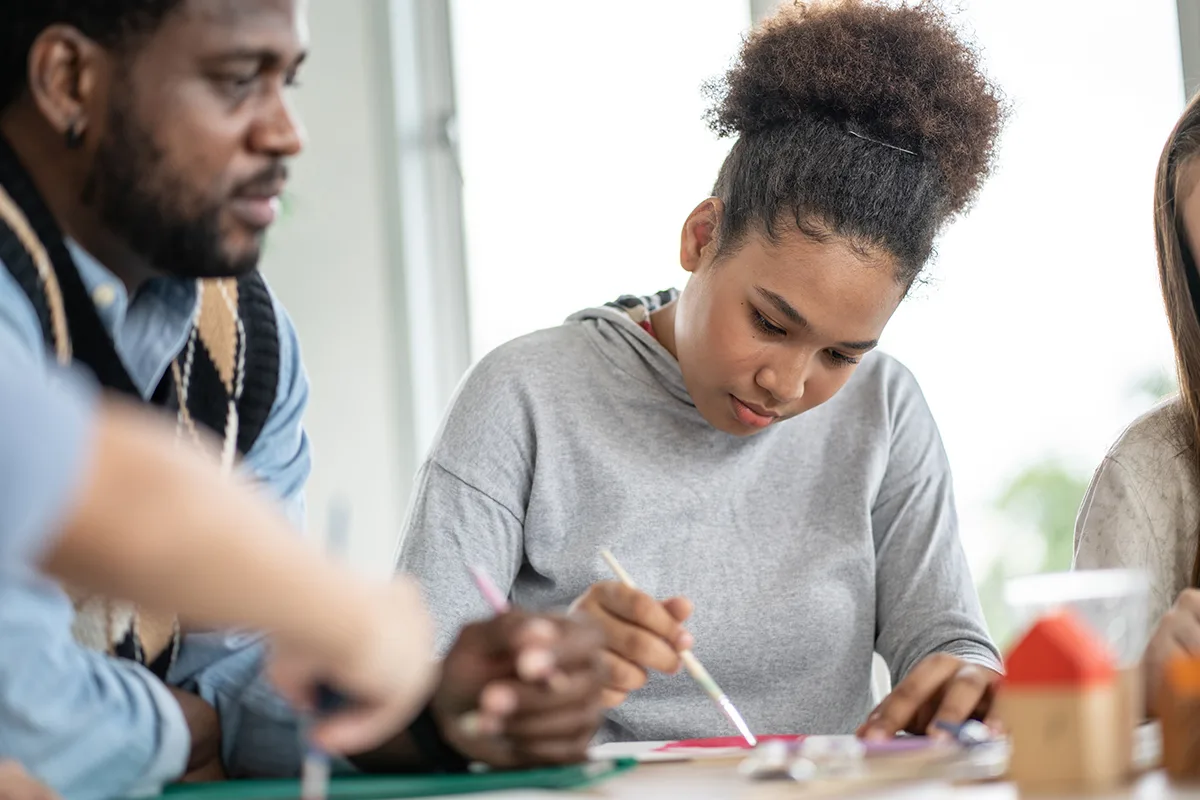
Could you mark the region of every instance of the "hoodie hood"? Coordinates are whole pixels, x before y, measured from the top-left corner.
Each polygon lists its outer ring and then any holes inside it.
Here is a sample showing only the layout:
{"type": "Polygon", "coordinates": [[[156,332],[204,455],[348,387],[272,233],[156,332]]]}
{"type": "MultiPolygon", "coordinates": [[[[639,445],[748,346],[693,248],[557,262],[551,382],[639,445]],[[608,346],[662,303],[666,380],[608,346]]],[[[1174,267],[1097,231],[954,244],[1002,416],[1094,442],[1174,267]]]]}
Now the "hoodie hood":
{"type": "Polygon", "coordinates": [[[585,309],[570,316],[566,322],[582,324],[593,344],[613,363],[636,380],[662,387],[674,398],[694,408],[694,403],[686,388],[678,361],[650,332],[649,319],[651,314],[679,298],[677,289],[669,289],[648,297],[625,295],[603,306],[585,309]]]}

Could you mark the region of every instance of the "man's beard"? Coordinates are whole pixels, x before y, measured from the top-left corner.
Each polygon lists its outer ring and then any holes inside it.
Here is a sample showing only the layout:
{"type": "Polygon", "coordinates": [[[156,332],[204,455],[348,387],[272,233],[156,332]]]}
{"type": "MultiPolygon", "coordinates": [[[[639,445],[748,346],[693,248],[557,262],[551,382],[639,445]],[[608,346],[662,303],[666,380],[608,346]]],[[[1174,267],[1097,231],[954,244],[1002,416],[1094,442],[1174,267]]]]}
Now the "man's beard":
{"type": "Polygon", "coordinates": [[[156,271],[182,278],[211,278],[240,276],[256,269],[260,256],[260,247],[236,257],[231,256],[223,250],[219,223],[220,208],[212,205],[198,214],[189,215],[182,209],[204,205],[185,202],[189,193],[181,182],[165,172],[164,159],[151,136],[134,122],[132,114],[115,104],[109,114],[108,125],[82,193],[82,203],[97,210],[104,225],[156,271]]]}

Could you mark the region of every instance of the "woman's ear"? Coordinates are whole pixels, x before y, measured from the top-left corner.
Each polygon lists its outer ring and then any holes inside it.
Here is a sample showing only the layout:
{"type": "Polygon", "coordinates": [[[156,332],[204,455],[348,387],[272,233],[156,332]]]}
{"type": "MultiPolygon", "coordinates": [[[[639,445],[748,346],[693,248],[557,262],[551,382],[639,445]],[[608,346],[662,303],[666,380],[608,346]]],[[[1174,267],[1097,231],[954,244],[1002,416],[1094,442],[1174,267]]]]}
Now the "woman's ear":
{"type": "Polygon", "coordinates": [[[709,197],[700,203],[689,215],[685,221],[681,237],[681,265],[688,273],[695,273],[706,260],[710,260],[717,246],[717,235],[723,211],[722,201],[715,197],[709,197]]]}

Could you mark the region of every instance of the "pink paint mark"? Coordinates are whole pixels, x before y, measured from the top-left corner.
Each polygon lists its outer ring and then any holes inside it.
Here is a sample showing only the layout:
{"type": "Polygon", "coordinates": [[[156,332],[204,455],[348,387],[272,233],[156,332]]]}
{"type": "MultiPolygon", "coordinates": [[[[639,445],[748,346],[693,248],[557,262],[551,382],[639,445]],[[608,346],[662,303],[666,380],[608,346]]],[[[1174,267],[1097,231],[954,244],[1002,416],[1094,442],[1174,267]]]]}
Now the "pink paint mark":
{"type": "MultiPolygon", "coordinates": [[[[679,750],[702,749],[752,749],[741,736],[727,736],[682,740],[668,743],[654,750],[654,752],[670,752],[679,750]]],[[[798,742],[805,738],[803,735],[769,735],[757,737],[760,744],[770,741],[798,742]]]]}

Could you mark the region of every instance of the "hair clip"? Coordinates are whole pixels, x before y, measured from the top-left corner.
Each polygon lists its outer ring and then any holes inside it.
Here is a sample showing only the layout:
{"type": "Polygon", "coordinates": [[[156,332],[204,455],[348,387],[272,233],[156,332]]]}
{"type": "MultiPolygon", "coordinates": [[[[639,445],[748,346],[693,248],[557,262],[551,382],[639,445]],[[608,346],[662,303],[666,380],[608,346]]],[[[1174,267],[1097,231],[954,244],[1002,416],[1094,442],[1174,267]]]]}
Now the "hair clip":
{"type": "Polygon", "coordinates": [[[846,128],[847,133],[860,139],[871,142],[878,145],[905,153],[916,156],[918,154],[912,150],[888,143],[859,133],[851,129],[846,128]]]}

